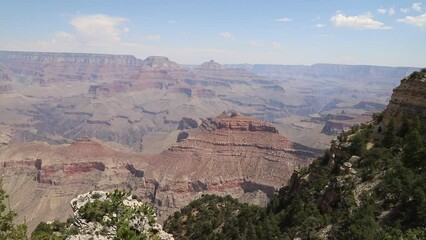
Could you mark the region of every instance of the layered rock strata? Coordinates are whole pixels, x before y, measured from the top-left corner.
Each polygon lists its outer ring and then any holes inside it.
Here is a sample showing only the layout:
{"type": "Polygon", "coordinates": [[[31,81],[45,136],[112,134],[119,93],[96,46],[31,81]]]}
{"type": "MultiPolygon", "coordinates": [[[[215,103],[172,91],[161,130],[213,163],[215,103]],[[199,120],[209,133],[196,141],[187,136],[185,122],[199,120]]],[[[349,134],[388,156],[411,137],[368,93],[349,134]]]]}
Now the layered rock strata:
{"type": "Polygon", "coordinates": [[[400,86],[394,89],[391,99],[385,111],[385,120],[388,121],[393,118],[400,118],[403,114],[407,114],[412,117],[414,116],[418,116],[423,119],[426,119],[426,68],[418,72],[415,72],[402,80],[400,86]]]}
{"type": "Polygon", "coordinates": [[[78,194],[93,190],[112,190],[116,188],[129,189],[135,194],[155,204],[159,215],[160,220],[182,207],[202,194],[211,193],[222,195],[228,194],[252,203],[264,204],[274,191],[287,181],[296,166],[307,164],[315,156],[309,148],[296,145],[281,135],[273,125],[243,116],[237,113],[225,114],[200,121],[186,119],[182,132],[186,132],[187,136],[161,154],[148,156],[111,148],[95,140],[81,139],[71,144],[54,146],[43,143],[36,143],[8,146],[0,149],[1,171],[3,178],[3,186],[11,196],[11,207],[17,211],[21,219],[25,218],[31,229],[39,222],[57,219],[63,220],[69,216],[70,211],[65,204],[78,194]]]}

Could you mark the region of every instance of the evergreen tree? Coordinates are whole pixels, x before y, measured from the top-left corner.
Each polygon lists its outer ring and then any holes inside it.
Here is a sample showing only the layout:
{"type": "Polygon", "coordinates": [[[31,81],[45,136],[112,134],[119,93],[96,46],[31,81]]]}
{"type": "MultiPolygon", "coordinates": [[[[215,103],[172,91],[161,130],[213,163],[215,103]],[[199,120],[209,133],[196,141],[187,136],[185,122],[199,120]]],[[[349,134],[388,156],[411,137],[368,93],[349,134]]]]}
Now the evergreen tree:
{"type": "Polygon", "coordinates": [[[415,128],[409,133],[405,139],[406,144],[404,148],[403,161],[405,166],[412,168],[421,168],[425,167],[425,163],[426,159],[423,158],[423,155],[424,147],[422,144],[422,138],[420,134],[417,129],[418,128],[415,128]]]}
{"type": "MultiPolygon", "coordinates": [[[[16,216],[16,213],[9,209],[4,203],[8,197],[5,191],[1,188],[0,189],[0,240],[18,240],[27,239],[26,234],[27,227],[25,224],[15,225],[13,222],[14,217],[16,216]]],[[[1,180],[0,183],[1,185],[1,180]]]]}
{"type": "Polygon", "coordinates": [[[383,145],[388,148],[389,148],[394,144],[396,140],[396,136],[395,123],[393,119],[389,122],[389,123],[386,129],[386,133],[385,133],[383,141],[383,145]]]}
{"type": "Polygon", "coordinates": [[[361,134],[363,133],[357,133],[352,137],[351,142],[352,142],[350,148],[349,147],[349,151],[352,155],[356,155],[360,156],[363,155],[364,152],[366,148],[365,137],[361,134]]]}

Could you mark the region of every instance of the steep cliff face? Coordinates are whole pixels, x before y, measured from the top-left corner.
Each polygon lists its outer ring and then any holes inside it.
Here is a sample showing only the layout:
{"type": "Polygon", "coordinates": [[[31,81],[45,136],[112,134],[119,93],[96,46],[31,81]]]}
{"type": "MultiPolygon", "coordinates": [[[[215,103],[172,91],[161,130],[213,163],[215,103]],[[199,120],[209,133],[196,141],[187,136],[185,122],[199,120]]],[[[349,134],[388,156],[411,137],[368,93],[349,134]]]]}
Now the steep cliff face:
{"type": "Polygon", "coordinates": [[[299,77],[308,78],[317,78],[315,79],[323,78],[349,80],[356,80],[367,81],[371,83],[376,83],[382,85],[387,85],[391,83],[395,83],[408,74],[414,71],[418,70],[418,68],[414,68],[402,67],[394,68],[378,66],[356,65],[323,64],[315,64],[310,66],[296,65],[278,65],[256,64],[254,65],[231,65],[226,67],[237,68],[244,68],[254,73],[264,76],[271,76],[283,78],[299,77]]]}
{"type": "Polygon", "coordinates": [[[385,120],[388,121],[393,118],[401,118],[403,113],[413,116],[418,116],[423,119],[426,119],[426,69],[424,69],[419,72],[415,72],[402,80],[400,86],[394,89],[391,99],[384,113],[385,120]]]}
{"type": "Polygon", "coordinates": [[[218,63],[213,60],[212,60],[208,62],[203,62],[205,63],[201,64],[200,68],[203,69],[222,69],[222,65],[218,63]]]}
{"type": "Polygon", "coordinates": [[[16,61],[17,62],[27,62],[48,64],[55,63],[82,63],[87,64],[110,65],[137,65],[141,64],[141,60],[139,60],[133,56],[129,55],[98,54],[78,53],[57,53],[35,52],[4,51],[0,51],[0,62],[16,61]]]}
{"type": "MultiPolygon", "coordinates": [[[[78,194],[98,189],[111,190],[118,188],[135,188],[140,185],[149,190],[149,188],[143,179],[126,165],[136,162],[138,155],[118,151],[110,148],[97,141],[87,139],[83,139],[69,145],[60,145],[54,146],[43,143],[37,143],[14,145],[1,148],[0,153],[1,164],[0,171],[3,177],[2,184],[10,196],[11,207],[19,213],[19,220],[25,219],[31,231],[40,221],[48,221],[56,219],[61,220],[67,219],[71,213],[70,209],[66,203],[78,194]]],[[[142,162],[137,167],[145,166],[142,162]]]]}
{"type": "Polygon", "coordinates": [[[278,130],[271,124],[245,117],[237,113],[226,114],[224,113],[215,118],[204,119],[198,128],[184,129],[178,143],[162,153],[151,161],[160,170],[157,179],[159,184],[155,196],[155,200],[161,206],[174,210],[178,209],[191,199],[203,193],[214,193],[220,195],[228,194],[237,198],[260,204],[266,204],[267,200],[281,184],[289,179],[295,167],[309,163],[315,155],[311,150],[305,147],[296,145],[283,136],[278,134],[278,130]]]}
{"type": "Polygon", "coordinates": [[[426,200],[426,120],[424,116],[426,109],[426,69],[414,73],[401,82],[401,86],[395,89],[392,99],[382,118],[382,114],[375,115],[374,120],[360,126],[354,126],[347,131],[342,132],[323,155],[312,162],[309,166],[295,169],[290,181],[281,188],[270,201],[267,208],[251,208],[228,198],[219,198],[215,196],[205,196],[191,203],[177,212],[166,221],[165,228],[178,239],[198,239],[200,235],[207,238],[234,239],[359,239],[426,239],[426,200]],[[383,121],[395,121],[392,128],[382,130],[383,121]],[[196,226],[207,226],[200,231],[196,226]],[[403,115],[403,121],[397,119],[403,115]],[[205,224],[207,218],[210,224],[205,224]],[[221,214],[224,212],[233,214],[221,214]]]}
{"type": "MultiPolygon", "coordinates": [[[[187,115],[196,118],[220,114],[223,110],[234,109],[248,116],[279,124],[280,129],[286,129],[293,140],[319,147],[325,145],[319,144],[314,145],[308,140],[309,131],[304,128],[293,129],[286,118],[295,115],[304,115],[337,108],[339,104],[343,106],[354,106],[359,100],[385,102],[389,95],[392,87],[386,82],[389,86],[382,84],[365,90],[365,84],[375,84],[375,75],[382,79],[390,73],[405,74],[411,68],[383,68],[364,66],[324,66],[314,67],[264,66],[284,75],[278,80],[265,76],[261,77],[247,70],[248,66],[229,67],[212,61],[196,66],[185,68],[165,57],[149,57],[144,60],[124,55],[60,53],[15,52],[0,52],[0,94],[1,98],[0,111],[2,128],[9,129],[13,127],[12,142],[45,141],[51,143],[70,143],[75,139],[87,136],[128,146],[137,151],[146,151],[153,148],[156,154],[167,148],[171,144],[160,144],[168,141],[165,136],[176,128],[181,118],[187,115]],[[146,145],[154,139],[158,140],[159,144],[146,145]],[[356,79],[350,76],[352,72],[357,72],[356,79]],[[351,81],[342,81],[350,77],[351,81]]],[[[333,133],[344,125],[332,123],[329,132],[333,133]]],[[[327,138],[322,142],[328,142],[332,137],[317,133],[321,137],[327,138]]],[[[363,109],[371,107],[360,104],[363,109]]]]}
{"type": "Polygon", "coordinates": [[[257,80],[258,78],[257,76],[242,68],[225,68],[220,64],[211,59],[211,61],[203,63],[193,71],[196,73],[196,79],[207,79],[222,82],[222,84],[231,82],[239,84],[247,84],[247,81],[252,80],[257,80]]]}
{"type": "Polygon", "coordinates": [[[142,62],[142,68],[145,69],[165,69],[169,70],[173,69],[177,69],[180,67],[179,66],[176,62],[170,61],[167,57],[159,56],[151,56],[147,58],[142,62]]]}
{"type": "Polygon", "coordinates": [[[343,131],[347,131],[349,129],[354,125],[360,123],[364,123],[370,121],[371,121],[371,113],[365,114],[329,114],[324,118],[318,120],[322,121],[320,120],[325,120],[325,124],[322,130],[322,133],[324,133],[328,135],[335,135],[343,131]]]}
{"type": "Polygon", "coordinates": [[[67,53],[21,52],[0,51],[0,64],[7,68],[3,77],[9,80],[15,80],[33,82],[38,83],[43,86],[49,83],[55,82],[72,81],[110,81],[118,79],[132,79],[136,78],[142,61],[133,56],[127,55],[93,54],[67,53]]]}
{"type": "Polygon", "coordinates": [[[224,112],[216,118],[209,118],[204,121],[201,125],[202,128],[206,130],[212,130],[221,129],[235,131],[248,131],[253,132],[257,131],[261,132],[276,133],[278,134],[278,129],[271,124],[246,117],[236,112],[233,112],[228,114],[224,112]]]}
{"type": "Polygon", "coordinates": [[[220,116],[201,121],[185,119],[181,129],[188,134],[169,149],[157,155],[146,156],[136,153],[113,149],[96,140],[82,139],[71,144],[54,146],[42,143],[6,146],[0,149],[0,157],[2,164],[0,170],[3,176],[3,185],[11,197],[12,208],[18,212],[21,219],[25,218],[31,229],[41,220],[46,221],[56,219],[64,220],[70,213],[66,203],[78,194],[92,190],[111,190],[117,188],[130,189],[135,194],[156,204],[160,220],[206,192],[221,195],[230,195],[248,202],[264,205],[278,188],[289,179],[295,167],[309,163],[315,154],[308,148],[297,145],[280,135],[273,125],[234,113],[218,115],[220,116]]]}

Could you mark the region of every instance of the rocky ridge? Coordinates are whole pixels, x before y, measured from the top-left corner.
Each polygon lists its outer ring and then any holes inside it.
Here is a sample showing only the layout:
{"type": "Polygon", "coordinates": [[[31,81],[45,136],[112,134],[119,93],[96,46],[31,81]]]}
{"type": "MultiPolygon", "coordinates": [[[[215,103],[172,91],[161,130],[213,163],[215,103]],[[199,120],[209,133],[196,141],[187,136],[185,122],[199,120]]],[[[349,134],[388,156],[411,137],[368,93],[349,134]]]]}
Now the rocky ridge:
{"type": "Polygon", "coordinates": [[[347,131],[348,130],[354,125],[358,123],[361,123],[371,121],[371,113],[367,114],[334,114],[336,115],[328,114],[325,118],[325,124],[322,130],[322,133],[324,133],[328,135],[335,135],[343,131],[347,131]]]}
{"type": "Polygon", "coordinates": [[[141,201],[129,193],[117,190],[112,192],[94,191],[79,195],[70,202],[74,215],[65,222],[56,221],[50,222],[41,222],[31,234],[31,239],[47,239],[88,240],[137,239],[150,239],[173,240],[173,236],[164,231],[158,222],[152,204],[141,201]]]}
{"type": "Polygon", "coordinates": [[[227,113],[225,112],[215,118],[209,118],[202,122],[201,127],[206,130],[210,130],[223,129],[234,131],[246,131],[253,132],[257,131],[261,132],[278,133],[278,129],[271,124],[264,122],[259,121],[252,118],[245,117],[239,113],[235,112],[227,113]]]}
{"type": "Polygon", "coordinates": [[[340,133],[323,156],[319,157],[308,166],[296,168],[290,180],[273,197],[266,208],[249,209],[246,205],[238,203],[233,199],[207,195],[189,204],[166,221],[165,228],[177,238],[194,239],[208,235],[207,238],[234,239],[396,239],[426,239],[425,201],[426,191],[426,144],[426,120],[423,115],[426,111],[425,99],[426,81],[426,69],[412,74],[401,82],[401,86],[395,89],[391,102],[385,111],[374,115],[373,121],[353,126],[348,130],[340,133]],[[200,231],[196,226],[206,223],[205,219],[212,223],[200,231]],[[194,212],[201,213],[192,218],[194,212]],[[220,214],[229,211],[234,214],[220,214]],[[389,126],[384,131],[382,126],[389,126]]]}
{"type": "Polygon", "coordinates": [[[413,73],[402,80],[400,86],[394,89],[391,99],[384,113],[385,120],[388,122],[394,118],[400,119],[403,113],[407,114],[411,116],[417,116],[422,119],[426,119],[426,110],[425,112],[426,104],[426,69],[422,69],[421,71],[413,73]]]}
{"type": "Polygon", "coordinates": [[[179,67],[179,65],[178,64],[174,62],[169,60],[167,57],[159,56],[151,56],[147,58],[142,62],[142,69],[168,69],[166,70],[178,69],[179,67]]]}
{"type": "Polygon", "coordinates": [[[233,113],[201,121],[185,119],[182,124],[183,131],[188,135],[167,150],[157,155],[146,156],[109,147],[98,141],[90,139],[82,139],[70,144],[54,146],[43,143],[18,144],[0,149],[0,158],[3,163],[0,168],[3,178],[3,186],[11,196],[12,208],[16,210],[21,218],[25,217],[31,230],[37,222],[64,218],[69,211],[64,206],[64,201],[69,201],[79,193],[95,190],[131,189],[133,193],[155,204],[160,220],[204,193],[214,193],[220,195],[230,195],[248,202],[264,205],[282,183],[287,181],[296,166],[307,164],[316,154],[310,149],[293,143],[279,134],[277,129],[270,124],[233,113]]]}
{"type": "Polygon", "coordinates": [[[211,60],[208,62],[202,63],[200,66],[201,69],[222,69],[222,65],[214,61],[215,60],[211,60]]]}
{"type": "Polygon", "coordinates": [[[41,63],[45,64],[54,63],[78,63],[106,65],[139,65],[141,61],[133,56],[129,55],[123,55],[101,54],[77,53],[59,53],[51,52],[53,53],[43,52],[31,52],[9,51],[0,51],[0,62],[2,63],[7,62],[4,60],[11,60],[27,62],[41,63]]]}
{"type": "Polygon", "coordinates": [[[67,236],[67,240],[79,240],[94,239],[98,240],[115,239],[120,236],[119,234],[120,228],[127,227],[129,231],[133,232],[138,236],[142,236],[149,239],[174,240],[173,236],[164,231],[161,226],[157,221],[153,208],[148,203],[144,203],[134,198],[129,194],[118,192],[109,193],[101,191],[93,191],[88,193],[79,195],[75,198],[71,200],[71,206],[73,210],[73,224],[69,227],[75,227],[79,233],[67,236]],[[103,209],[102,216],[98,216],[103,220],[93,219],[93,216],[84,213],[90,203],[94,206],[111,204],[112,209],[103,209]],[[122,226],[124,221],[128,226],[122,226]]]}
{"type": "Polygon", "coordinates": [[[272,196],[278,186],[287,181],[291,175],[293,169],[297,166],[307,164],[315,155],[314,150],[294,144],[286,138],[278,134],[278,130],[273,126],[261,121],[245,117],[237,113],[228,114],[224,113],[217,117],[203,120],[198,128],[184,129],[178,137],[178,143],[161,153],[158,157],[169,163],[160,176],[158,190],[155,195],[155,199],[160,205],[179,210],[183,203],[193,197],[187,192],[202,193],[214,193],[220,195],[229,194],[241,199],[245,199],[249,202],[257,202],[262,205],[266,203],[268,197],[272,196]],[[174,182],[169,179],[180,179],[174,182]]]}
{"type": "MultiPolygon", "coordinates": [[[[384,68],[364,66],[337,66],[331,65],[310,67],[304,66],[295,67],[299,72],[293,75],[293,67],[266,65],[265,68],[282,75],[283,78],[270,77],[262,71],[256,72],[257,67],[248,65],[231,67],[211,61],[198,66],[188,67],[181,67],[166,57],[149,57],[143,60],[127,55],[67,53],[7,52],[3,50],[0,55],[0,96],[1,129],[12,133],[12,142],[44,141],[52,144],[69,143],[76,139],[88,136],[108,142],[113,142],[147,153],[159,153],[171,145],[167,135],[177,128],[181,118],[187,116],[202,118],[219,114],[224,110],[234,109],[248,116],[275,123],[279,128],[288,130],[292,125],[287,123],[285,119],[297,115],[301,116],[335,108],[339,105],[345,106],[357,104],[360,100],[384,103],[390,94],[391,87],[386,88],[381,82],[376,84],[375,79],[389,77],[391,72],[398,76],[409,72],[411,68],[384,68]],[[349,77],[351,72],[357,72],[356,77],[371,86],[367,92],[359,86],[357,81],[340,81],[349,77]],[[327,74],[324,69],[336,72],[327,74]],[[159,144],[149,143],[157,140],[159,144]]],[[[292,140],[305,144],[310,144],[307,130],[302,128],[285,131],[292,140]]],[[[319,133],[324,143],[333,137],[319,133]]],[[[316,147],[324,147],[323,144],[311,144],[316,147]]],[[[360,108],[371,108],[364,104],[360,108]]]]}

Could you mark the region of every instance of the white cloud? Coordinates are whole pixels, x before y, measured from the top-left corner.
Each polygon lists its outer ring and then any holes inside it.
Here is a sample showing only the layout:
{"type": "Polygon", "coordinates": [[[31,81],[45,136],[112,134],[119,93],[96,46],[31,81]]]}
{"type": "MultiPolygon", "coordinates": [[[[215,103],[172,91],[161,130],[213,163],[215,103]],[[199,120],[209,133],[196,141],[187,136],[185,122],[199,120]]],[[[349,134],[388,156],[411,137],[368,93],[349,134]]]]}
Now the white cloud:
{"type": "Polygon", "coordinates": [[[411,10],[419,12],[422,11],[422,3],[420,2],[416,2],[418,3],[414,3],[410,6],[412,7],[404,8],[400,8],[400,12],[405,13],[411,12],[409,11],[411,10]]]}
{"type": "Polygon", "coordinates": [[[65,43],[73,42],[75,39],[75,37],[69,33],[62,31],[58,32],[56,32],[51,40],[51,43],[55,44],[60,42],[65,43]]]}
{"type": "Polygon", "coordinates": [[[383,14],[387,14],[391,16],[395,14],[396,12],[396,10],[392,7],[391,7],[387,9],[385,8],[379,8],[377,11],[378,13],[383,14]]]}
{"type": "Polygon", "coordinates": [[[414,11],[418,11],[418,12],[422,11],[422,3],[418,2],[420,3],[413,3],[411,7],[414,11]]]}
{"type": "Polygon", "coordinates": [[[347,16],[342,13],[338,12],[335,16],[331,17],[330,20],[336,28],[337,27],[341,27],[357,29],[363,29],[374,30],[378,29],[382,30],[391,29],[391,27],[387,26],[383,23],[373,19],[371,15],[370,14],[354,16],[347,16]]]}
{"type": "Polygon", "coordinates": [[[416,26],[422,28],[426,29],[426,13],[424,13],[424,14],[416,16],[406,16],[406,17],[401,19],[397,19],[398,22],[401,22],[411,24],[416,26]]]}
{"type": "Polygon", "coordinates": [[[321,28],[325,27],[325,25],[320,23],[319,23],[314,26],[317,28],[321,28]]]}
{"type": "Polygon", "coordinates": [[[387,9],[381,8],[380,8],[376,11],[381,14],[386,14],[387,13],[387,9]]]}
{"type": "Polygon", "coordinates": [[[404,13],[408,13],[410,10],[410,8],[402,8],[401,7],[400,12],[404,13]]]}
{"type": "Polygon", "coordinates": [[[218,34],[220,35],[220,36],[225,39],[234,39],[234,36],[229,32],[222,32],[218,34]]]}
{"type": "MultiPolygon", "coordinates": [[[[54,33],[52,37],[48,40],[37,41],[37,44],[41,50],[67,52],[96,52],[100,49],[112,49],[117,46],[125,44],[121,39],[122,36],[130,30],[123,26],[123,23],[127,22],[127,19],[119,17],[111,17],[100,14],[94,14],[96,15],[77,16],[73,16],[70,21],[69,24],[73,26],[74,30],[69,32],[61,31],[54,33]]],[[[145,38],[147,39],[152,40],[159,40],[160,35],[150,35],[145,38]]]]}
{"type": "Polygon", "coordinates": [[[288,22],[292,20],[292,19],[285,17],[283,18],[279,18],[273,20],[276,22],[288,22]]]}
{"type": "Polygon", "coordinates": [[[90,43],[115,43],[120,41],[123,33],[127,33],[129,31],[128,28],[123,28],[120,26],[128,20],[120,17],[111,17],[106,15],[100,14],[95,15],[79,16],[72,19],[69,23],[74,27],[81,39],[90,43]]]}
{"type": "Polygon", "coordinates": [[[156,34],[152,35],[148,35],[144,38],[151,41],[159,41],[161,40],[161,36],[156,34]]]}

